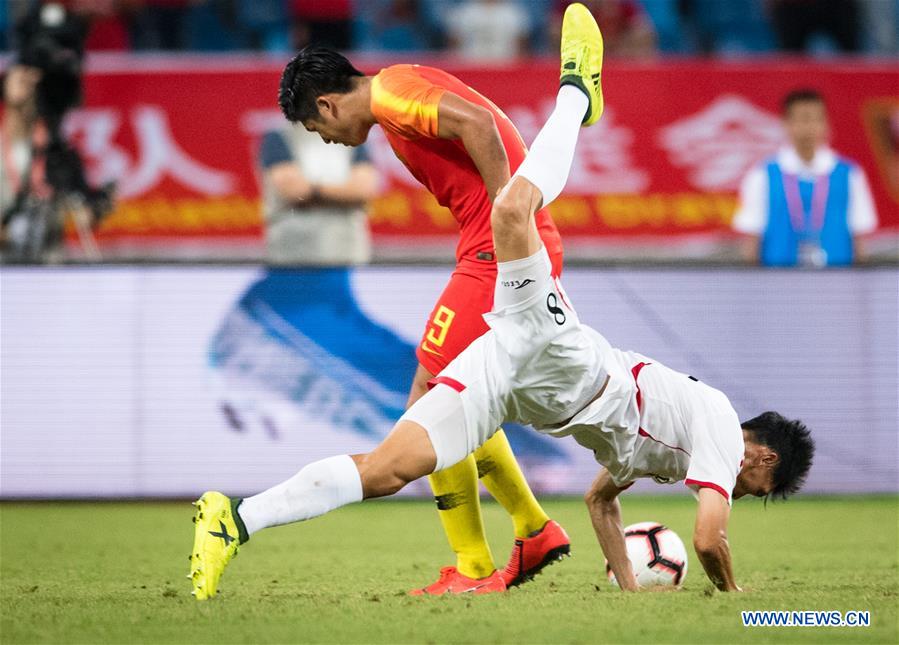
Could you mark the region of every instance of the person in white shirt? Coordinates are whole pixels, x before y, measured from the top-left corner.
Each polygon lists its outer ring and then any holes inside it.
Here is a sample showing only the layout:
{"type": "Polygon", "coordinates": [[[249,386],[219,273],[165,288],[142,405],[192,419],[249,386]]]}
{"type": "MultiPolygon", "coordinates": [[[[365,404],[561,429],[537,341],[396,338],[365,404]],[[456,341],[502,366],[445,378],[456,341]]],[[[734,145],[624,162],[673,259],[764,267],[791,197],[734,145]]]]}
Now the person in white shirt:
{"type": "Polygon", "coordinates": [[[859,236],[870,233],[877,228],[877,216],[865,172],[855,163],[840,156],[828,146],[830,129],[823,97],[815,90],[796,90],[787,95],[783,102],[784,123],[789,142],[772,157],[751,170],[744,179],[740,188],[739,205],[732,224],[735,230],[750,237],[745,252],[749,261],[768,266],[837,266],[855,264],[864,258],[859,236]]]}
{"type": "Polygon", "coordinates": [[[463,57],[483,61],[499,61],[512,59],[525,53],[527,49],[527,42],[531,27],[527,12],[512,0],[469,0],[451,9],[446,16],[446,25],[451,48],[463,57]]]}
{"type": "Polygon", "coordinates": [[[770,411],[742,425],[724,393],[638,354],[613,349],[598,332],[581,323],[558,279],[552,276],[549,258],[536,229],[534,214],[559,196],[568,176],[581,123],[593,123],[603,107],[593,39],[588,39],[571,63],[566,60],[555,109],[516,173],[495,198],[491,219],[498,270],[493,311],[484,316],[490,328],[429,382],[432,389],[407,410],[384,441],[369,454],[336,456],[309,464],[291,478],[255,496],[235,500],[210,490],[199,499],[190,577],[198,600],[214,596],[224,567],[254,532],[269,527],[310,519],[356,501],[394,494],[411,481],[456,464],[481,445],[507,420],[533,425],[537,431],[559,437],[570,435],[590,450],[604,467],[585,498],[600,545],[622,589],[632,591],[639,589],[626,551],[618,494],[637,478],[648,477],[667,483],[682,481],[696,492],[699,501],[693,543],[707,574],[720,590],[737,591],[726,533],[733,499],[743,496],[788,495],[800,489],[812,462],[814,445],[806,427],[770,411]]]}
{"type": "Polygon", "coordinates": [[[379,178],[364,146],[351,149],[335,144],[327,144],[318,136],[295,126],[266,132],[261,142],[259,152],[263,188],[267,261],[270,265],[352,266],[369,263],[371,256],[371,244],[366,208],[368,203],[377,193],[379,178]]]}

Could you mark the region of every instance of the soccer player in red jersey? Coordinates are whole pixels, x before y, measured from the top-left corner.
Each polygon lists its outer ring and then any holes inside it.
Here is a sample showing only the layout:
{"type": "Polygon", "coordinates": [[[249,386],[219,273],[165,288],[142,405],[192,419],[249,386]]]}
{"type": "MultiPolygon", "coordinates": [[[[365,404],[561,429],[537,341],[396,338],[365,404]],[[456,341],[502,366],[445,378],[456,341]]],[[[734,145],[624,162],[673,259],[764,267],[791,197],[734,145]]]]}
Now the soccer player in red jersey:
{"type": "MultiPolygon", "coordinates": [[[[429,67],[405,64],[388,67],[373,76],[364,76],[342,54],[323,48],[305,48],[288,64],[282,76],[279,101],[286,118],[320,134],[323,140],[356,147],[365,141],[372,126],[379,123],[398,158],[457,220],[461,235],[456,251],[456,269],[434,308],[417,351],[418,365],[408,403],[412,406],[427,390],[429,381],[474,340],[489,329],[481,315],[492,309],[497,268],[490,219],[493,198],[523,161],[527,150],[515,126],[492,102],[447,72],[429,67]]],[[[456,566],[443,568],[438,582],[412,593],[447,593],[499,591],[527,580],[545,566],[570,551],[566,532],[542,510],[523,476],[502,430],[498,432],[483,446],[463,462],[429,477],[444,528],[457,558],[456,566]],[[478,496],[478,477],[512,517],[516,537],[512,555],[504,571],[497,571],[485,537],[478,496]]],[[[551,259],[554,276],[562,270],[562,247],[559,234],[547,210],[539,210],[536,216],[537,228],[551,259]]]]}

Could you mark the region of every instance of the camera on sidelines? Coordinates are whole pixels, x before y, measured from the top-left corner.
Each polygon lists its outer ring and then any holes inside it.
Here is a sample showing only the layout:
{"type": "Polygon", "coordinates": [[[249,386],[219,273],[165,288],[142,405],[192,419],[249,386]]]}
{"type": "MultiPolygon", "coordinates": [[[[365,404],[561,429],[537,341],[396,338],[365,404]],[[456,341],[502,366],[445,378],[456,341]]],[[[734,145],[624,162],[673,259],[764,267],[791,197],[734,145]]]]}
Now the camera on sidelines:
{"type": "Polygon", "coordinates": [[[113,209],[113,183],[96,189],[88,183],[80,154],[64,139],[62,125],[65,115],[81,102],[84,53],[87,25],[79,16],[68,13],[62,5],[35,3],[16,25],[16,52],[7,73],[17,65],[37,71],[40,77],[33,89],[33,114],[26,118],[29,147],[28,164],[23,171],[11,204],[5,206],[2,216],[5,254],[8,260],[30,262],[54,259],[62,247],[66,218],[71,216],[85,252],[89,258],[100,259],[91,230],[113,209]],[[32,179],[36,169],[40,169],[41,187],[36,187],[32,179]],[[46,136],[33,136],[37,127],[45,128],[46,136]]]}

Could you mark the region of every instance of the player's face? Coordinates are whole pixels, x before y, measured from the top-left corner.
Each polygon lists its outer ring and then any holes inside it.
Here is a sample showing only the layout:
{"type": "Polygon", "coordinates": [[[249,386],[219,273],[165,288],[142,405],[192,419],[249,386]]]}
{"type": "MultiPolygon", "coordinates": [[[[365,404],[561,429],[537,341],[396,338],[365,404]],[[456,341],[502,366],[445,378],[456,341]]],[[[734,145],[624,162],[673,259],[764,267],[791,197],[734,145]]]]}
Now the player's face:
{"type": "Polygon", "coordinates": [[[785,127],[790,140],[795,147],[801,149],[813,149],[825,144],[829,135],[829,127],[825,107],[821,101],[799,101],[791,106],[785,120],[785,127]]]}
{"type": "Polygon", "coordinates": [[[739,474],[733,492],[733,498],[736,499],[749,495],[757,497],[764,497],[771,493],[774,488],[773,473],[773,468],[768,467],[764,464],[749,464],[745,463],[739,474]]]}
{"type": "Polygon", "coordinates": [[[319,117],[304,121],[303,125],[308,131],[318,133],[325,143],[337,143],[348,146],[359,146],[366,141],[369,130],[360,120],[346,116],[337,116],[329,110],[320,110],[319,117]]]}

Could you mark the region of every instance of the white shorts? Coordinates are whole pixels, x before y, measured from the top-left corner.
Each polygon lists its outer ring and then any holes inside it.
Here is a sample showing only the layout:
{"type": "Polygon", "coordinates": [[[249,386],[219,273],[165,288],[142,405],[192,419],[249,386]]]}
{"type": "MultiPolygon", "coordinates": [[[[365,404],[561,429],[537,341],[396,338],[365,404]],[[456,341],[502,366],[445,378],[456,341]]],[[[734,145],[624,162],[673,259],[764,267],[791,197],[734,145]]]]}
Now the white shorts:
{"type": "Polygon", "coordinates": [[[491,330],[477,339],[432,380],[433,389],[410,408],[401,419],[418,423],[428,432],[437,456],[437,471],[449,467],[460,461],[489,439],[503,422],[511,421],[543,427],[560,423],[571,418],[595,396],[607,376],[603,366],[609,345],[600,335],[601,343],[585,331],[559,282],[551,277],[546,251],[513,263],[514,279],[508,275],[505,263],[499,265],[496,302],[506,303],[504,308],[484,315],[491,330]]]}

